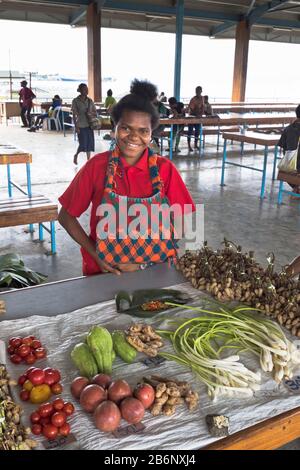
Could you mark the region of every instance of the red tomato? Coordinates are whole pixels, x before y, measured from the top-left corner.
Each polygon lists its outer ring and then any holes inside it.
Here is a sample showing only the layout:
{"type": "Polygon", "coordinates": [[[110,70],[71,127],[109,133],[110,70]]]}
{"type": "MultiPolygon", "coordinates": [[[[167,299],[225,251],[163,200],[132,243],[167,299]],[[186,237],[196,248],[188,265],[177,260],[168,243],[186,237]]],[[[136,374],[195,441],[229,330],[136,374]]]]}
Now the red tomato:
{"type": "Polygon", "coordinates": [[[28,375],[28,379],[30,380],[33,385],[41,385],[45,383],[45,374],[43,369],[35,368],[35,369],[31,371],[28,375]]]}
{"type": "Polygon", "coordinates": [[[28,368],[26,372],[25,371],[25,375],[27,376],[27,379],[31,371],[36,369],[36,367],[31,367],[29,368],[28,368]]]}
{"type": "Polygon", "coordinates": [[[43,427],[44,426],[48,424],[50,424],[50,418],[49,416],[47,417],[42,418],[40,419],[40,423],[43,427]]]}
{"type": "Polygon", "coordinates": [[[63,426],[66,423],[67,417],[66,413],[60,411],[54,413],[51,418],[51,422],[54,426],[59,427],[63,426]]]}
{"type": "Polygon", "coordinates": [[[29,355],[25,357],[25,360],[26,364],[31,364],[35,363],[37,359],[35,355],[31,352],[28,354],[29,355]]]}
{"type": "Polygon", "coordinates": [[[11,363],[12,362],[16,364],[20,364],[22,361],[22,357],[17,354],[13,354],[12,356],[10,356],[11,363]]]}
{"type": "Polygon", "coordinates": [[[30,346],[32,345],[32,342],[34,337],[30,336],[26,337],[25,336],[22,340],[22,344],[30,346]]]}
{"type": "Polygon", "coordinates": [[[27,356],[31,351],[29,346],[25,344],[22,344],[17,350],[18,355],[22,357],[23,358],[27,356]]]}
{"type": "Polygon", "coordinates": [[[46,424],[48,425],[45,425],[42,432],[45,437],[50,440],[54,440],[57,437],[58,433],[58,428],[51,424],[46,424]]]}
{"type": "Polygon", "coordinates": [[[28,391],[24,390],[23,389],[20,393],[20,397],[22,401],[28,401],[29,399],[30,393],[28,391]]]}
{"type": "Polygon", "coordinates": [[[44,369],[45,375],[45,382],[43,382],[47,384],[50,386],[60,381],[61,377],[60,373],[58,370],[49,368],[45,368],[47,369],[44,369]]]}
{"type": "Polygon", "coordinates": [[[64,404],[63,411],[67,414],[65,415],[69,416],[73,414],[75,409],[73,404],[70,402],[65,402],[64,404]]]}
{"type": "Polygon", "coordinates": [[[40,341],[38,340],[33,340],[32,343],[32,345],[31,345],[33,349],[37,349],[42,347],[42,345],[40,341]]]}
{"type": "Polygon", "coordinates": [[[41,347],[37,349],[33,349],[35,350],[33,351],[37,359],[41,359],[45,358],[47,354],[46,353],[46,349],[41,347]]]}
{"type": "Polygon", "coordinates": [[[35,424],[38,423],[39,423],[41,417],[39,413],[36,411],[32,413],[31,413],[30,417],[31,423],[35,424]]]}
{"type": "Polygon", "coordinates": [[[10,355],[14,354],[16,348],[13,346],[8,346],[7,350],[10,355]]]}
{"type": "Polygon", "coordinates": [[[56,398],[52,403],[53,407],[55,411],[59,411],[63,409],[64,407],[64,401],[60,398],[56,398]]]}
{"type": "Polygon", "coordinates": [[[25,375],[21,375],[18,380],[18,384],[21,386],[23,386],[23,385],[27,379],[27,376],[25,375]]]}
{"type": "Polygon", "coordinates": [[[18,337],[14,337],[9,340],[9,346],[13,346],[15,348],[19,347],[22,343],[22,338],[18,337]]]}
{"type": "Polygon", "coordinates": [[[69,423],[65,423],[64,425],[59,428],[59,434],[63,436],[68,436],[70,432],[70,425],[69,423]]]}
{"type": "Polygon", "coordinates": [[[50,403],[46,403],[41,405],[40,406],[38,409],[38,414],[39,414],[41,418],[45,418],[51,416],[54,410],[53,405],[50,403]]]}
{"type": "Polygon", "coordinates": [[[53,394],[58,395],[56,394],[61,394],[63,389],[62,385],[59,383],[55,383],[50,387],[53,394]]]}
{"type": "Polygon", "coordinates": [[[33,424],[33,426],[31,428],[31,432],[35,435],[40,435],[42,432],[42,426],[39,424],[33,424]]]}

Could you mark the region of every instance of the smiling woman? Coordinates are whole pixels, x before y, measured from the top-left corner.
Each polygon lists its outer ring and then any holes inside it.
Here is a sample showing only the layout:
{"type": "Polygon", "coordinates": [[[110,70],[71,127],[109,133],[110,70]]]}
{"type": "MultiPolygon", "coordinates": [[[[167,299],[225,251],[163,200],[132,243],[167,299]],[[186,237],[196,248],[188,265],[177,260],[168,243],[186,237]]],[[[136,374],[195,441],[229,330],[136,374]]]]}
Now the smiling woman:
{"type": "Polygon", "coordinates": [[[112,117],[116,126],[116,139],[115,146],[111,151],[96,155],[81,169],[65,192],[59,199],[62,206],[59,216],[60,223],[81,247],[83,259],[83,273],[89,275],[101,272],[111,272],[117,274],[143,269],[149,265],[176,259],[177,249],[173,216],[170,209],[176,205],[176,209],[180,208],[180,217],[195,209],[192,199],[176,168],[168,159],[154,154],[150,147],[152,131],[158,124],[159,118],[156,110],[152,103],[157,97],[157,88],[149,82],[135,80],[131,87],[131,93],[122,98],[112,109],[112,117]],[[85,232],[77,219],[87,209],[92,201],[89,237],[85,232]],[[139,212],[139,217],[133,218],[139,212]]]}

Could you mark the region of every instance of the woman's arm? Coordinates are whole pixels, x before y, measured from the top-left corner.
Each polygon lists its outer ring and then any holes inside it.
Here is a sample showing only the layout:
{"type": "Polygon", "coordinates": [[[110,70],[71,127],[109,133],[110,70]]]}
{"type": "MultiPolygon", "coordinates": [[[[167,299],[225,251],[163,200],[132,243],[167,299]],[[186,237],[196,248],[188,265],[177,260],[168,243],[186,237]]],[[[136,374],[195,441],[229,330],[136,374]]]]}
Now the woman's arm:
{"type": "Polygon", "coordinates": [[[293,277],[299,274],[300,274],[300,256],[299,256],[293,260],[290,264],[286,270],[286,272],[289,277],[293,277]]]}
{"type": "Polygon", "coordinates": [[[100,260],[97,254],[95,246],[91,239],[88,236],[78,221],[77,218],[71,215],[62,207],[59,213],[58,220],[59,222],[73,239],[75,241],[83,248],[88,252],[97,263],[103,272],[107,271],[119,275],[120,271],[117,269],[115,269],[108,264],[100,260]]]}

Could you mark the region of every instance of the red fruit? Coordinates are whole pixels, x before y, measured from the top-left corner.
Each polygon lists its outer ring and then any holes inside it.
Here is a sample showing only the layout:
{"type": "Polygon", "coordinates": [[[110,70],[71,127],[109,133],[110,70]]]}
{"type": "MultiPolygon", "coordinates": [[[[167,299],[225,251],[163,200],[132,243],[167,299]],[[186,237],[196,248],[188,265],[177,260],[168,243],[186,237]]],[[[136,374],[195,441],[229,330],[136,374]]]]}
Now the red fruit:
{"type": "Polygon", "coordinates": [[[60,428],[61,427],[66,423],[67,417],[66,413],[65,413],[61,411],[54,413],[51,418],[51,423],[55,426],[60,428]]]}
{"type": "Polygon", "coordinates": [[[36,340],[33,340],[31,346],[33,349],[37,349],[42,347],[42,343],[38,340],[34,339],[36,340]]]}
{"type": "Polygon", "coordinates": [[[18,337],[14,337],[9,340],[9,346],[13,346],[15,348],[19,347],[22,343],[22,338],[18,337]]]}
{"type": "Polygon", "coordinates": [[[50,416],[51,416],[54,411],[53,404],[49,403],[47,403],[40,405],[40,407],[38,409],[38,413],[41,418],[46,418],[50,416]]]}
{"type": "Polygon", "coordinates": [[[33,351],[37,359],[41,359],[45,358],[47,354],[46,353],[46,349],[44,348],[38,348],[33,351]]]}
{"type": "Polygon", "coordinates": [[[36,369],[36,367],[30,367],[30,369],[29,367],[25,373],[26,377],[28,378],[29,375],[31,371],[36,369]]]}
{"type": "Polygon", "coordinates": [[[59,371],[55,369],[47,368],[45,369],[44,370],[45,376],[44,383],[48,384],[50,386],[60,381],[61,377],[59,371]]]}
{"type": "Polygon", "coordinates": [[[32,342],[34,337],[30,336],[26,337],[25,336],[22,340],[22,344],[30,346],[32,345],[32,342]]]}
{"type": "Polygon", "coordinates": [[[48,425],[45,425],[42,432],[45,437],[50,440],[54,440],[57,437],[58,433],[58,428],[55,426],[51,424],[46,424],[48,425]]]}
{"type": "Polygon", "coordinates": [[[67,414],[65,415],[69,416],[73,414],[75,409],[73,404],[69,402],[67,402],[64,404],[63,411],[67,414]]]}
{"type": "Polygon", "coordinates": [[[53,407],[55,411],[59,411],[63,410],[64,406],[64,401],[60,398],[56,398],[52,403],[53,407]]]}
{"type": "Polygon", "coordinates": [[[31,351],[30,346],[26,345],[27,344],[22,344],[17,350],[17,354],[23,358],[27,356],[31,351]]]}
{"type": "Polygon", "coordinates": [[[31,364],[35,363],[37,359],[35,355],[31,352],[28,354],[29,355],[25,357],[25,360],[26,364],[31,364]]]}
{"type": "Polygon", "coordinates": [[[15,364],[20,364],[22,361],[22,357],[16,354],[14,354],[11,356],[10,357],[11,362],[13,362],[15,364]]]}
{"type": "Polygon", "coordinates": [[[20,393],[20,397],[22,401],[28,401],[30,396],[30,393],[28,391],[24,390],[23,389],[20,393]]]}
{"type": "Polygon", "coordinates": [[[31,428],[31,432],[35,435],[40,435],[42,432],[42,426],[39,424],[33,424],[33,426],[31,428]]]}
{"type": "Polygon", "coordinates": [[[68,436],[70,432],[71,428],[70,429],[70,425],[69,423],[65,423],[64,425],[59,428],[59,434],[63,436],[68,436]]]}
{"type": "Polygon", "coordinates": [[[139,400],[140,400],[143,405],[145,409],[148,409],[153,403],[155,399],[155,392],[153,387],[149,384],[142,383],[142,384],[137,385],[137,386],[134,390],[134,396],[139,400]]]}
{"type": "Polygon", "coordinates": [[[16,348],[13,346],[8,346],[7,350],[10,355],[14,354],[16,348]]]}
{"type": "Polygon", "coordinates": [[[27,379],[27,376],[25,375],[21,375],[18,380],[18,384],[21,386],[24,384],[27,379]]]}
{"type": "Polygon", "coordinates": [[[41,385],[45,383],[45,374],[43,369],[35,368],[35,369],[31,371],[28,375],[28,378],[33,385],[41,385]]]}
{"type": "Polygon", "coordinates": [[[124,418],[128,423],[132,424],[136,424],[140,422],[143,418],[144,417],[145,409],[141,402],[138,399],[130,397],[125,399],[121,402],[120,409],[123,420],[124,418]]]}
{"type": "Polygon", "coordinates": [[[47,417],[42,418],[40,419],[40,423],[43,427],[44,426],[48,424],[50,424],[50,418],[49,416],[47,417]]]}
{"type": "Polygon", "coordinates": [[[39,423],[41,417],[39,413],[36,411],[32,413],[31,412],[30,419],[31,423],[34,424],[39,423]]]}
{"type": "Polygon", "coordinates": [[[72,381],[71,386],[71,392],[73,396],[75,399],[79,399],[80,397],[80,395],[84,388],[89,384],[89,380],[85,377],[77,377],[72,381]]]}
{"type": "Polygon", "coordinates": [[[62,385],[59,383],[55,383],[49,388],[51,388],[51,392],[56,395],[59,394],[61,394],[63,389],[62,385]]]}
{"type": "Polygon", "coordinates": [[[98,374],[93,377],[91,382],[94,384],[96,384],[106,389],[108,388],[112,381],[110,376],[106,374],[101,373],[99,374],[98,374]]]}

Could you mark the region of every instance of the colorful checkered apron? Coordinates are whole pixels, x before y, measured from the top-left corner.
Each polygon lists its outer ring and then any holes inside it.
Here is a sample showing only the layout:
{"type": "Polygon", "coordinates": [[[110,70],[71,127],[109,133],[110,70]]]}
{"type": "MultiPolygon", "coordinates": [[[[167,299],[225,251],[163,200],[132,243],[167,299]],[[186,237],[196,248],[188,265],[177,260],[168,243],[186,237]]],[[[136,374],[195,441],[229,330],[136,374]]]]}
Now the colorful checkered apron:
{"type": "Polygon", "coordinates": [[[103,198],[101,204],[109,204],[114,208],[115,218],[114,233],[110,233],[109,224],[104,225],[104,229],[99,237],[99,222],[103,221],[104,214],[98,218],[96,247],[99,258],[111,265],[133,263],[141,264],[148,263],[160,263],[170,260],[175,261],[177,245],[174,236],[174,224],[170,215],[168,198],[162,194],[162,183],[159,175],[157,163],[157,157],[149,148],[149,168],[153,191],[153,196],[145,198],[135,198],[118,195],[115,191],[115,176],[119,163],[119,150],[116,146],[110,155],[103,198]],[[139,204],[142,209],[139,213],[140,224],[132,224],[136,216],[129,215],[134,204],[139,204]],[[120,223],[121,219],[127,221],[127,226],[124,227],[124,222],[120,223]]]}

